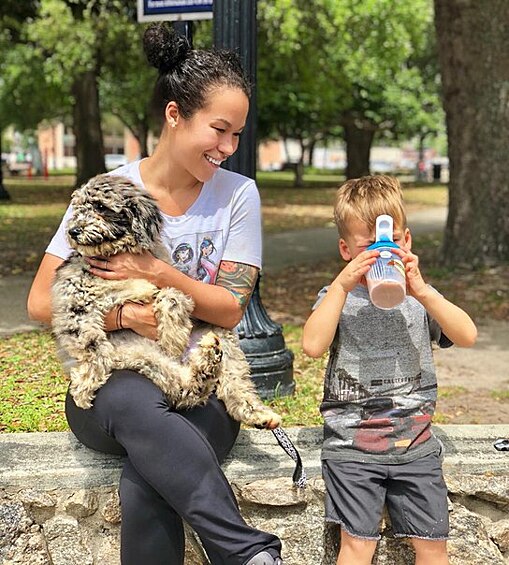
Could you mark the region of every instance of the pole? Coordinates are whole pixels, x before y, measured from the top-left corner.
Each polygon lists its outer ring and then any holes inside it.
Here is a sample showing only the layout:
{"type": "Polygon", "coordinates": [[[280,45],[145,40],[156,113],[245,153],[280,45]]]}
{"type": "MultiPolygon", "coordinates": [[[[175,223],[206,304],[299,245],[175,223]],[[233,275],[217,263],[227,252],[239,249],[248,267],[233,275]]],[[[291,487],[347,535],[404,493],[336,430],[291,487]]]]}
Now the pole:
{"type": "Polygon", "coordinates": [[[229,49],[235,51],[240,55],[243,68],[250,82],[252,88],[250,102],[250,109],[245,128],[236,153],[226,161],[225,168],[241,173],[250,178],[256,179],[256,123],[257,119],[256,64],[257,53],[256,32],[256,0],[214,0],[213,8],[214,18],[214,47],[229,49]]]}
{"type": "Polygon", "coordinates": [[[193,43],[193,28],[192,21],[184,21],[181,20],[173,22],[173,27],[176,32],[186,38],[192,49],[193,43]]]}
{"type": "MultiPolygon", "coordinates": [[[[213,9],[214,33],[214,47],[229,49],[237,52],[241,58],[243,68],[252,86],[249,113],[244,131],[236,153],[226,161],[225,168],[255,179],[256,175],[256,120],[257,116],[256,93],[256,0],[214,0],[213,9]]],[[[258,278],[254,291],[243,318],[236,328],[241,347],[250,365],[252,378],[261,397],[268,398],[293,394],[295,387],[293,376],[293,353],[286,348],[281,326],[271,320],[261,301],[258,278]]]]}

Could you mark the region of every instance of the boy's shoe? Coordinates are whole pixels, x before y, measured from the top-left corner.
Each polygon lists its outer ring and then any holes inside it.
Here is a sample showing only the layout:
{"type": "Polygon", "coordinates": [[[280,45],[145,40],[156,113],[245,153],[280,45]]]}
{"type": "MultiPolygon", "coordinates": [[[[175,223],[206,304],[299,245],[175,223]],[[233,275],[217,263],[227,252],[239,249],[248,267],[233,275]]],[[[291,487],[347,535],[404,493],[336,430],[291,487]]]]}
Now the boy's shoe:
{"type": "Polygon", "coordinates": [[[271,554],[266,551],[262,551],[264,552],[259,553],[248,561],[245,565],[283,565],[283,562],[280,557],[274,558],[271,554]]]}

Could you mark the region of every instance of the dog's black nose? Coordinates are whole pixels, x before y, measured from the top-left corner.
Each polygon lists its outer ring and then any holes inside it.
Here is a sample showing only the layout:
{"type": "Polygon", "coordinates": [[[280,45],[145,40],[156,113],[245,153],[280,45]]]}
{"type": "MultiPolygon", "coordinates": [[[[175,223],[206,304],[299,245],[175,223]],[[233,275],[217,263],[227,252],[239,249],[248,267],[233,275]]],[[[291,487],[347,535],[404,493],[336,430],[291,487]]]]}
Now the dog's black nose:
{"type": "Polygon", "coordinates": [[[74,239],[75,238],[81,234],[83,230],[81,228],[77,227],[73,227],[72,229],[71,227],[68,231],[69,236],[74,239]]]}

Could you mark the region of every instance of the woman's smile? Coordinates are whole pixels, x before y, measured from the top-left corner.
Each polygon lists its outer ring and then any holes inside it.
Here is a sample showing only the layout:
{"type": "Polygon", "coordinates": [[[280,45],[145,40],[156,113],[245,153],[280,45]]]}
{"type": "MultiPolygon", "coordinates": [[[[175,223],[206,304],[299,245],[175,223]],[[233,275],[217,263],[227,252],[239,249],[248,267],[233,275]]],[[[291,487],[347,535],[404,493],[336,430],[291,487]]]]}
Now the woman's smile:
{"type": "Polygon", "coordinates": [[[219,167],[223,161],[225,159],[220,159],[214,158],[209,155],[206,153],[205,152],[205,157],[208,162],[217,167],[219,167]]]}

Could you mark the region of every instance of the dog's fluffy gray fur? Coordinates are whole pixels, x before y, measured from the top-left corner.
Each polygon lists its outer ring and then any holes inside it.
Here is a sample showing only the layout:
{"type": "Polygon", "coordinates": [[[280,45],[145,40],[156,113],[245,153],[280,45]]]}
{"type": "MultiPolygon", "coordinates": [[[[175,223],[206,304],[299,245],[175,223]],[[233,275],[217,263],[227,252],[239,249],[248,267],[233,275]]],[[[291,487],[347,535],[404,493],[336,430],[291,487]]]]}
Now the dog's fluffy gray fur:
{"type": "Polygon", "coordinates": [[[132,369],[150,379],[163,390],[172,406],[182,408],[204,404],[213,390],[224,403],[228,412],[234,419],[256,427],[268,427],[280,422],[280,418],[260,401],[250,377],[249,366],[234,333],[219,327],[204,325],[200,328],[201,338],[197,346],[187,354],[186,350],[193,327],[190,318],[194,305],[192,300],[175,288],[160,289],[143,279],[119,280],[106,280],[91,274],[84,257],[97,256],[108,257],[120,252],[139,253],[147,251],[164,260],[169,258],[160,240],[162,219],[154,200],[130,180],[119,176],[99,175],[74,192],[72,198],[72,213],[67,228],[67,235],[74,252],[57,270],[52,292],[53,330],[61,353],[70,359],[70,391],[77,405],[82,408],[90,408],[97,391],[115,369],[132,369]],[[146,303],[153,301],[158,327],[158,341],[152,341],[129,330],[106,332],[103,326],[104,314],[127,301],[146,303]]]}

